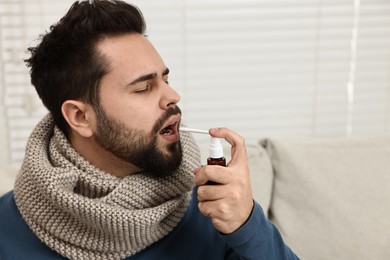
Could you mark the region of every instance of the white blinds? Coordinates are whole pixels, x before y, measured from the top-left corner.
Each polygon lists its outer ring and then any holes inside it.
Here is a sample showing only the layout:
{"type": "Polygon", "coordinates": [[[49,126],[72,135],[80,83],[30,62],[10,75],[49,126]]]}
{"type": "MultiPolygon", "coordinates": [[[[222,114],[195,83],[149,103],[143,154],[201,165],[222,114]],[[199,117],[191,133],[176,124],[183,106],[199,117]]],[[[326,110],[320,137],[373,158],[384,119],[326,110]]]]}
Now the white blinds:
{"type": "Polygon", "coordinates": [[[368,134],[381,134],[389,132],[390,46],[390,1],[372,1],[333,0],[329,1],[295,0],[257,0],[253,1],[172,1],[160,12],[154,8],[158,2],[139,1],[148,19],[151,37],[168,63],[175,64],[173,84],[182,94],[186,123],[194,127],[229,126],[241,133],[251,142],[255,142],[258,138],[271,135],[297,135],[338,136],[368,134]],[[350,82],[353,88],[349,94],[347,86],[350,82]],[[177,32],[172,36],[171,31],[177,32]]]}
{"type": "Polygon", "coordinates": [[[47,113],[36,94],[34,89],[30,84],[30,80],[28,70],[23,61],[28,46],[36,44],[35,39],[48,28],[52,22],[59,19],[71,2],[65,3],[61,3],[50,1],[28,1],[0,0],[0,60],[1,78],[0,88],[1,92],[0,97],[0,120],[1,146],[1,159],[2,170],[6,170],[14,165],[19,165],[24,155],[24,149],[28,135],[29,135],[33,126],[47,113]]]}
{"type": "MultiPolygon", "coordinates": [[[[183,122],[189,126],[204,129],[216,126],[228,126],[245,136],[248,142],[256,142],[259,138],[267,136],[337,136],[390,133],[390,0],[248,0],[236,1],[228,0],[138,0],[133,2],[143,11],[147,22],[148,35],[171,70],[170,81],[182,96],[183,122]]],[[[1,74],[0,78],[1,148],[7,152],[2,158],[2,165],[20,164],[26,139],[34,124],[46,113],[29,82],[28,72],[21,60],[24,56],[24,51],[38,35],[46,30],[66,12],[72,1],[30,0],[0,0],[0,44],[1,74]]],[[[202,136],[196,136],[200,141],[207,140],[202,136]]]]}

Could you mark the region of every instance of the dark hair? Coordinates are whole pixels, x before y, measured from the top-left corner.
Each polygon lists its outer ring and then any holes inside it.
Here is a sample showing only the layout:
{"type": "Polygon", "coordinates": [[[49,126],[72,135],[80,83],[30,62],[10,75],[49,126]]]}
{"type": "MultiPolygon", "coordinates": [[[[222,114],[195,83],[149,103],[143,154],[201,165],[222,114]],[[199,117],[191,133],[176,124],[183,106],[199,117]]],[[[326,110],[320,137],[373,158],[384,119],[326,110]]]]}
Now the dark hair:
{"type": "Polygon", "coordinates": [[[141,11],[136,7],[122,1],[112,0],[93,0],[91,1],[78,1],[73,4],[67,13],[58,23],[51,26],[49,32],[40,36],[41,42],[35,47],[27,48],[32,56],[25,61],[30,68],[31,81],[43,103],[53,116],[55,124],[68,136],[68,125],[61,113],[61,107],[64,101],[71,99],[83,101],[95,107],[99,104],[99,84],[101,79],[108,71],[107,65],[109,61],[95,48],[98,41],[104,37],[115,36],[128,33],[134,33],[145,34],[145,23],[141,11]]]}

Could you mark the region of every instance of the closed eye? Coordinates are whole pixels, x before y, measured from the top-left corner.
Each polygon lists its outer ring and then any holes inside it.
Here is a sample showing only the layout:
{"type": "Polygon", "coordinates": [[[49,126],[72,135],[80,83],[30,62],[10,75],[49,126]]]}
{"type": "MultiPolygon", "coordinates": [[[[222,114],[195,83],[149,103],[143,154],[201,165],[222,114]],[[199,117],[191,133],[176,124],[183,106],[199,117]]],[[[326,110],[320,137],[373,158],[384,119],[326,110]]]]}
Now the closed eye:
{"type": "Polygon", "coordinates": [[[144,87],[140,88],[139,87],[136,91],[135,89],[135,93],[140,93],[140,94],[149,92],[151,89],[151,84],[149,83],[147,83],[144,87]]]}

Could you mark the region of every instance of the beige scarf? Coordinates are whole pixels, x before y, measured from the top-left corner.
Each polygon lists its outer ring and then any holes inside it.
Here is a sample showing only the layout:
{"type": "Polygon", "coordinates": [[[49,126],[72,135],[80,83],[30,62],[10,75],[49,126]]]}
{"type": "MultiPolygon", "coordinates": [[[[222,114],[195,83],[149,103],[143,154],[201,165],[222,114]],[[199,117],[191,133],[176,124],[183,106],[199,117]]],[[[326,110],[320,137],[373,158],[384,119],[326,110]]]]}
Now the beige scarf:
{"type": "Polygon", "coordinates": [[[183,161],[181,166],[172,176],[161,179],[152,178],[144,174],[134,174],[121,179],[108,174],[90,164],[73,149],[63,133],[56,128],[49,114],[37,126],[32,133],[27,144],[26,152],[22,167],[16,181],[14,190],[16,203],[24,219],[31,229],[43,242],[63,256],[72,259],[122,259],[135,254],[163,237],[173,230],[183,217],[189,205],[192,187],[192,171],[200,165],[200,159],[199,150],[191,136],[187,134],[181,134],[183,150],[183,161]]]}

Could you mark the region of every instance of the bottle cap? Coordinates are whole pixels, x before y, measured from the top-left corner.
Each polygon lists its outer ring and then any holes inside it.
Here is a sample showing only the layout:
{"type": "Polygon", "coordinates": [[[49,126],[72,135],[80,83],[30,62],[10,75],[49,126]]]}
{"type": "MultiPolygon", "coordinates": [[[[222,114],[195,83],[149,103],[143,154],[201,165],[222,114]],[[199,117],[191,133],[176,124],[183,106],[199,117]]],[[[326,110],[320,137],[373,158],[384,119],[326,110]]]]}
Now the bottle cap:
{"type": "Polygon", "coordinates": [[[212,158],[220,158],[224,157],[223,148],[221,141],[221,138],[211,137],[211,139],[209,149],[209,156],[212,158]]]}

